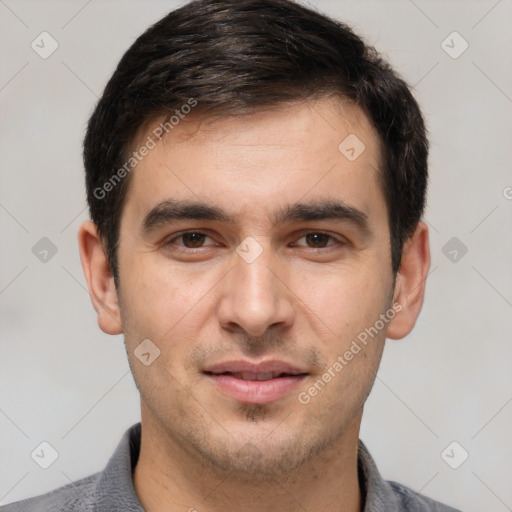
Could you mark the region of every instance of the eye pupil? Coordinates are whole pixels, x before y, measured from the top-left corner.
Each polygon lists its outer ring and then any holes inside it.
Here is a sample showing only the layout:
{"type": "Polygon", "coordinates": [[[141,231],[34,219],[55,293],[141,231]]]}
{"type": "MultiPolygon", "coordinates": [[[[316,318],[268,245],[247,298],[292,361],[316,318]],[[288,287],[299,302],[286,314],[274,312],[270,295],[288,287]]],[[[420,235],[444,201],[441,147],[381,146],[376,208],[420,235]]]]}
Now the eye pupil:
{"type": "Polygon", "coordinates": [[[196,247],[200,247],[204,241],[204,237],[206,236],[200,233],[186,233],[182,235],[185,246],[194,248],[196,247]]]}
{"type": "Polygon", "coordinates": [[[319,246],[321,247],[325,247],[329,240],[330,236],[325,234],[319,233],[310,233],[306,235],[306,237],[308,244],[312,244],[317,247],[319,246]]]}

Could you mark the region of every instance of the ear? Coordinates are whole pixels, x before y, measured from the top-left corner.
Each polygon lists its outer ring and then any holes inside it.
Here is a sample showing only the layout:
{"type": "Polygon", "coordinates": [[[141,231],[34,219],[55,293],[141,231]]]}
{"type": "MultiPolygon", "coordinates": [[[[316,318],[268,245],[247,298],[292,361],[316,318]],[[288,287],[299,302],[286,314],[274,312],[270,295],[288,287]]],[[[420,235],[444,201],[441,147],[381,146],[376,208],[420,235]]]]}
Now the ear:
{"type": "Polygon", "coordinates": [[[91,221],[86,221],[81,226],[78,233],[81,263],[88,287],[93,306],[98,316],[98,325],[105,333],[114,335],[123,333],[119,308],[117,292],[115,285],[113,276],[104,251],[102,241],[100,237],[95,224],[91,221]]]}
{"type": "Polygon", "coordinates": [[[404,244],[400,266],[395,283],[393,304],[399,304],[401,308],[390,322],[387,332],[387,337],[393,339],[401,339],[410,333],[414,326],[420,313],[423,303],[427,276],[430,265],[430,252],[428,226],[423,222],[419,222],[413,235],[404,244]]]}

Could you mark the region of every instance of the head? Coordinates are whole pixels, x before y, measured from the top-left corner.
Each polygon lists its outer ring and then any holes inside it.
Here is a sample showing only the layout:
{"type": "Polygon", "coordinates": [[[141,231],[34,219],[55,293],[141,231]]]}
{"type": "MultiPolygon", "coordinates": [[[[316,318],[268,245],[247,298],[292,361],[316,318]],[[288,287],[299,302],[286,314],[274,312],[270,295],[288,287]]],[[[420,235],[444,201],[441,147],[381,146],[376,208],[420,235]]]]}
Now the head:
{"type": "Polygon", "coordinates": [[[299,466],[356,426],[375,377],[386,337],[402,338],[411,330],[422,306],[425,275],[429,265],[427,229],[421,220],[425,204],[428,147],[422,114],[407,85],[378,54],[345,25],[288,0],[196,0],[167,15],[138,38],[122,58],[90,119],[84,145],[87,193],[92,222],[83,225],[80,232],[82,262],[102,330],[111,334],[124,333],[131,368],[142,397],[143,411],[165,435],[219,467],[240,469],[259,476],[299,466]],[[225,396],[211,381],[208,369],[220,362],[237,359],[280,359],[299,366],[305,375],[294,392],[269,403],[244,403],[225,396]],[[147,367],[136,357],[136,350],[146,338],[160,355],[147,367]],[[332,366],[348,351],[354,354],[339,371],[332,366]],[[238,457],[249,442],[259,456],[238,457]],[[301,432],[300,443],[292,434],[301,432]]]}

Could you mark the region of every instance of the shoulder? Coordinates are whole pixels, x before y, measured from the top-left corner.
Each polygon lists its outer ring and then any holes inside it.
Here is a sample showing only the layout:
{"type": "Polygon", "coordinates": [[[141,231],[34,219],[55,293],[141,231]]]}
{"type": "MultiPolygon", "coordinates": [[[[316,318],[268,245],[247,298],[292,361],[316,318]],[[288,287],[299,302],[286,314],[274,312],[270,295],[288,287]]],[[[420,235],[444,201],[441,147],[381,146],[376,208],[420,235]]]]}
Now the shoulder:
{"type": "Polygon", "coordinates": [[[0,507],[0,512],[44,512],[48,511],[57,512],[78,512],[93,511],[95,506],[95,493],[98,480],[101,473],[100,472],[41,495],[6,505],[0,507]]]}
{"type": "Polygon", "coordinates": [[[395,481],[387,481],[387,483],[391,489],[396,502],[396,511],[419,512],[461,512],[460,510],[441,503],[425,496],[395,481]]]}
{"type": "Polygon", "coordinates": [[[358,456],[358,466],[361,485],[365,492],[365,512],[461,512],[461,511],[427,497],[400,483],[383,479],[373,459],[364,443],[359,439],[358,456]]]}

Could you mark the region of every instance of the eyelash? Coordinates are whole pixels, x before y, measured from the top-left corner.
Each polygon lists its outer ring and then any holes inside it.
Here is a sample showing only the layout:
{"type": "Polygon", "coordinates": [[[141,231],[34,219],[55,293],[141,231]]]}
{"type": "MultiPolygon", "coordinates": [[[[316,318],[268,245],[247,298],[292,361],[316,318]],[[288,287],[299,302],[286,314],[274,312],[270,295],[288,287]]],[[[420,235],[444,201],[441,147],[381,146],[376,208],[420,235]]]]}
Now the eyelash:
{"type": "MultiPolygon", "coordinates": [[[[321,231],[307,231],[302,234],[298,239],[299,240],[309,235],[314,234],[328,236],[330,240],[327,243],[331,240],[335,241],[336,243],[329,245],[325,247],[317,247],[299,246],[307,249],[318,250],[326,250],[331,249],[337,246],[344,246],[348,244],[345,240],[336,238],[336,237],[328,233],[321,231]]],[[[195,234],[202,235],[208,238],[213,238],[208,235],[200,231],[185,231],[174,235],[163,244],[165,248],[166,247],[173,245],[175,241],[179,239],[188,234],[195,234]]],[[[190,248],[183,245],[176,245],[178,251],[194,252],[211,246],[203,246],[195,248],[190,248]]]]}

